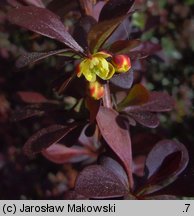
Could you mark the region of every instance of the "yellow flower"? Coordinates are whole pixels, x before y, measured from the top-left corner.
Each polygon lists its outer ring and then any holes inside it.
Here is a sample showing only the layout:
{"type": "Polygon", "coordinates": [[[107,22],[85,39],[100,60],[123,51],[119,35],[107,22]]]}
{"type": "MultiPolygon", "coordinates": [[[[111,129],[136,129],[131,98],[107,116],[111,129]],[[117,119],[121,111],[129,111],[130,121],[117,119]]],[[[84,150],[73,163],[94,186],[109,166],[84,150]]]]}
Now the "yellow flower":
{"type": "Polygon", "coordinates": [[[97,81],[93,82],[89,82],[89,92],[90,96],[96,100],[98,100],[102,98],[104,94],[104,89],[103,85],[102,85],[97,81]]]}
{"type": "Polygon", "coordinates": [[[113,76],[115,72],[115,68],[114,67],[111,63],[106,60],[107,58],[112,57],[110,54],[103,52],[99,52],[95,54],[94,54],[90,57],[84,59],[77,67],[77,76],[79,77],[83,74],[88,81],[91,82],[95,82],[97,77],[97,76],[104,80],[108,80],[109,79],[113,76]]]}

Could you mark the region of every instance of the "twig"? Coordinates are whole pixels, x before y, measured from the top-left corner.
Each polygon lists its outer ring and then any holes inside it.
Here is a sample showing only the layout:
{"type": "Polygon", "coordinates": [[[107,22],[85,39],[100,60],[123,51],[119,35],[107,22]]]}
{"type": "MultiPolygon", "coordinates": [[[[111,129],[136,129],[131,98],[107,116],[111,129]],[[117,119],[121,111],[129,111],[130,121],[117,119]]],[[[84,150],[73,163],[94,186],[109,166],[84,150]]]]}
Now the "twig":
{"type": "Polygon", "coordinates": [[[110,108],[111,110],[112,106],[112,103],[110,93],[109,85],[108,80],[106,84],[104,84],[104,90],[103,103],[104,107],[110,108]]]}

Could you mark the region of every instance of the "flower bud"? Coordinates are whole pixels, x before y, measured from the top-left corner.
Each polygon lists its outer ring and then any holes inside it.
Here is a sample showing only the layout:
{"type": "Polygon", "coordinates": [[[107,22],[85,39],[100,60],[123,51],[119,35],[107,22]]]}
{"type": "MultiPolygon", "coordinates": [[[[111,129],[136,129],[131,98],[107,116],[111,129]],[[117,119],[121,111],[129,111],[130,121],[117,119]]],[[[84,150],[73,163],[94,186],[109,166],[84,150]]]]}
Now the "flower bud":
{"type": "Polygon", "coordinates": [[[115,71],[120,73],[127,72],[131,67],[131,63],[130,58],[126,55],[116,55],[113,57],[113,61],[112,64],[114,65],[115,69],[115,71]]]}
{"type": "Polygon", "coordinates": [[[96,100],[98,100],[102,98],[104,94],[104,89],[103,85],[102,85],[97,81],[93,82],[89,82],[89,92],[90,96],[96,100]]]}

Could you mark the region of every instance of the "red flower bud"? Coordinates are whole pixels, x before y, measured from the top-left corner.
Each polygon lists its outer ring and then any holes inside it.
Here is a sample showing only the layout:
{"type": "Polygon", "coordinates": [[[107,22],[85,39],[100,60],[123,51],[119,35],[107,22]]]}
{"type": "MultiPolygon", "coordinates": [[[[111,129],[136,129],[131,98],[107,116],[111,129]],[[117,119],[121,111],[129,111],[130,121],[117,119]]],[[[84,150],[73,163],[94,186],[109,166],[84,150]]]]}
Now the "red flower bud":
{"type": "Polygon", "coordinates": [[[114,65],[116,72],[122,73],[123,72],[127,72],[131,67],[131,63],[130,58],[126,55],[116,55],[113,57],[113,61],[112,64],[114,65]]]}
{"type": "Polygon", "coordinates": [[[90,96],[96,100],[98,100],[102,98],[104,94],[104,88],[99,82],[95,81],[96,82],[89,82],[89,92],[90,96]]]}

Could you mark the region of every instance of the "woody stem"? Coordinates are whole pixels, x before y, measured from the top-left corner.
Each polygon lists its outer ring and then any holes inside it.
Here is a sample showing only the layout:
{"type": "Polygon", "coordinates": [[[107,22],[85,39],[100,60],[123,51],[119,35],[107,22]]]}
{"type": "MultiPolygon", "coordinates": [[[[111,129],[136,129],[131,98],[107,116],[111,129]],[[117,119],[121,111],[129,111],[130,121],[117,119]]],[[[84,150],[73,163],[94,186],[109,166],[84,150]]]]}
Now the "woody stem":
{"type": "Polygon", "coordinates": [[[108,80],[106,84],[104,84],[104,90],[103,103],[104,107],[110,108],[111,110],[112,106],[112,103],[110,94],[110,90],[108,80]]]}

